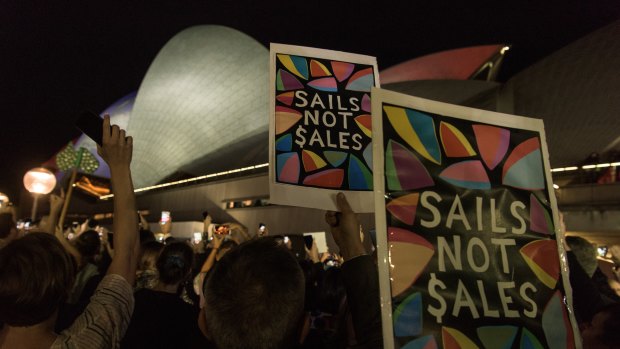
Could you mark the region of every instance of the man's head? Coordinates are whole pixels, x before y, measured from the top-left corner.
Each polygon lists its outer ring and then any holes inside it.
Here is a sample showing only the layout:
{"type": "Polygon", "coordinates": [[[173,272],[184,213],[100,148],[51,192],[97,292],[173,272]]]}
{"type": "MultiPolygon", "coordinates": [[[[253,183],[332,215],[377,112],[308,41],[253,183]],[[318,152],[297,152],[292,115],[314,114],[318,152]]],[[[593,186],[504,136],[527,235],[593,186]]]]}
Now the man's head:
{"type": "Polygon", "coordinates": [[[13,241],[0,251],[0,321],[12,326],[31,326],[42,322],[51,317],[68,295],[74,280],[75,268],[74,262],[55,237],[45,233],[31,233],[22,238],[13,241]]]}
{"type": "Polygon", "coordinates": [[[217,264],[211,273],[204,289],[206,304],[205,309],[207,331],[219,348],[286,348],[298,338],[298,331],[304,307],[304,279],[302,271],[294,257],[288,250],[280,246],[272,239],[257,239],[242,244],[228,252],[217,264]]]}

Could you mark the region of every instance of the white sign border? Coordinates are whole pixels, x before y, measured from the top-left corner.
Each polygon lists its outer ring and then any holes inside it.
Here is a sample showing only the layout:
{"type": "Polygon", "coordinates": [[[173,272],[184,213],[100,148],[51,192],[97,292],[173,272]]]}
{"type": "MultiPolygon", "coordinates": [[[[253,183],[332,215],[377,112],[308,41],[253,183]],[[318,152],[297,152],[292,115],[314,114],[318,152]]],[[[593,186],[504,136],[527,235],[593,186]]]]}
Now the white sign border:
{"type": "Polygon", "coordinates": [[[373,141],[373,182],[375,197],[375,227],[377,236],[378,264],[382,317],[384,348],[389,349],[394,348],[394,338],[392,312],[391,291],[389,268],[390,262],[386,228],[384,172],[382,107],[384,103],[390,103],[400,106],[474,122],[478,122],[505,127],[539,132],[546,184],[552,210],[559,256],[564,291],[568,304],[568,313],[577,349],[582,349],[580,334],[574,316],[572,290],[569,279],[568,263],[563,243],[564,238],[561,230],[556,197],[552,187],[553,183],[550,168],[549,157],[543,120],[538,119],[471,108],[425,99],[378,88],[371,88],[372,109],[373,141]],[[463,115],[469,115],[469,118],[464,118],[463,115]]]}

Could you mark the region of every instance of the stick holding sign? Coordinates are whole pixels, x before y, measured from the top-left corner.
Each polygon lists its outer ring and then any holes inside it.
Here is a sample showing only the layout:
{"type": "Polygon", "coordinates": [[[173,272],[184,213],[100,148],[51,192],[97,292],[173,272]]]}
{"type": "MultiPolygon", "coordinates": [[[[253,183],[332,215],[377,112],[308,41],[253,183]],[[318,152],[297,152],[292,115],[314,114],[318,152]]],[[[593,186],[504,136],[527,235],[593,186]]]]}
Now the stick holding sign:
{"type": "Polygon", "coordinates": [[[383,324],[385,347],[404,346],[414,348],[574,348],[579,343],[573,316],[565,304],[572,304],[563,248],[556,234],[559,228],[556,202],[552,190],[544,128],[541,120],[490,112],[441,103],[373,88],[372,95],[376,222],[381,293],[384,302],[383,324]]]}
{"type": "Polygon", "coordinates": [[[325,202],[333,202],[329,198],[339,191],[344,192],[356,212],[372,212],[374,208],[372,189],[372,137],[370,89],[379,85],[376,58],[367,56],[289,45],[271,44],[270,59],[270,201],[277,204],[336,210],[335,204],[325,208],[325,202]]]}

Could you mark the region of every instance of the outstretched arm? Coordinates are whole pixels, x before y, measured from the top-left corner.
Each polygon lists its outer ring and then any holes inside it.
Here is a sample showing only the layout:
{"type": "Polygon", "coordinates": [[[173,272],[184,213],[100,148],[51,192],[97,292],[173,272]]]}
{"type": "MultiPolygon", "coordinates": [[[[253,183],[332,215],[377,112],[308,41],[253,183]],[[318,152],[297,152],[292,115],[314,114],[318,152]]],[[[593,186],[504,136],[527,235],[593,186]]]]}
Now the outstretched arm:
{"type": "Polygon", "coordinates": [[[134,281],[137,264],[138,247],[138,222],[136,211],[135,197],[130,169],[133,142],[132,137],[126,137],[125,132],[116,125],[110,127],[110,117],[106,115],[103,121],[103,145],[98,148],[98,152],[110,167],[111,179],[114,195],[114,215],[113,226],[115,247],[113,260],[108,270],[108,274],[117,274],[125,278],[131,285],[134,281]]]}
{"type": "Polygon", "coordinates": [[[359,233],[359,223],[343,193],[337,193],[337,206],[340,212],[334,212],[330,211],[326,213],[326,220],[336,243],[339,247],[344,260],[342,267],[342,273],[347,295],[348,302],[351,312],[357,342],[355,348],[383,348],[382,338],[381,315],[378,276],[378,272],[371,256],[367,255],[359,233]]]}

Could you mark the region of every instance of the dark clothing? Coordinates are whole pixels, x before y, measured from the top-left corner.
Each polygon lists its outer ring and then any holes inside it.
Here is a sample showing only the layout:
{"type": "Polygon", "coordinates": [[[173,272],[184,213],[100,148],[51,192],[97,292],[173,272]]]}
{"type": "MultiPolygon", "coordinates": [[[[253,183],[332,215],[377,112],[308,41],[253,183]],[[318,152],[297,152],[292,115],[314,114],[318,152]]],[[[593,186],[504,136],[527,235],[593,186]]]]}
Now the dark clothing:
{"type": "Polygon", "coordinates": [[[587,274],[583,269],[572,251],[566,252],[569,268],[569,278],[573,294],[573,306],[578,324],[589,324],[596,313],[608,304],[608,301],[602,296],[593,280],[587,274]]]}
{"type": "Polygon", "coordinates": [[[141,289],[135,293],[135,307],[128,330],[121,344],[121,348],[187,348],[200,347],[202,343],[206,342],[197,325],[198,309],[184,302],[178,295],[174,294],[146,289],[141,289]]]}
{"type": "Polygon", "coordinates": [[[383,348],[382,328],[378,274],[377,268],[373,261],[372,257],[368,255],[364,255],[352,259],[345,262],[342,266],[343,277],[347,293],[348,304],[352,317],[357,343],[353,348],[383,348]]]}

